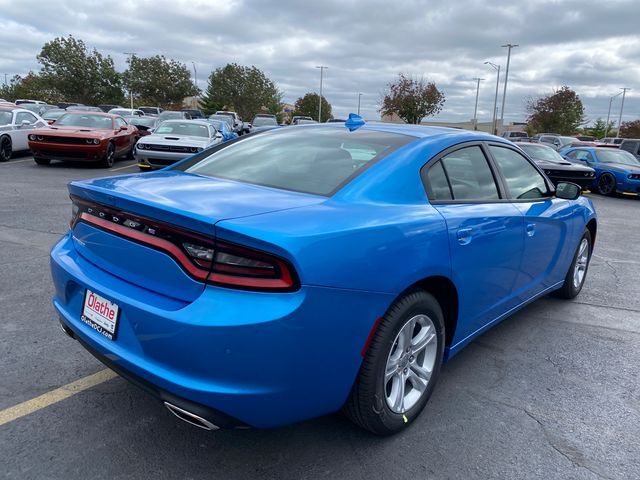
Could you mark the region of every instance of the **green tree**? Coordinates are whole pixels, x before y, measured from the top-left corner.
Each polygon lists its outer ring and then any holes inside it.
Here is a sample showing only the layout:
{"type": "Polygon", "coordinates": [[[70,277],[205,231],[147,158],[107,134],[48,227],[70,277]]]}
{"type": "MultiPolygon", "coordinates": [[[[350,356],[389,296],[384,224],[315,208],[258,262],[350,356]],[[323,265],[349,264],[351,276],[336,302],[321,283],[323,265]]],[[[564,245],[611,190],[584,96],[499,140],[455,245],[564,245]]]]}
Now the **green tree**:
{"type": "Polygon", "coordinates": [[[536,132],[555,132],[564,135],[572,135],[585,120],[584,115],[584,107],[578,95],[567,86],[563,86],[552,94],[538,99],[530,100],[527,106],[527,110],[529,114],[528,122],[536,132]]]}
{"type": "Polygon", "coordinates": [[[620,128],[620,137],[625,138],[640,138],[640,120],[633,120],[635,121],[622,122],[620,128]]]}
{"type": "Polygon", "coordinates": [[[0,97],[12,101],[22,98],[40,100],[50,103],[55,103],[61,100],[57,92],[51,89],[45,81],[38,75],[30,71],[26,76],[22,77],[18,75],[14,76],[7,85],[0,87],[0,97]]]}
{"type": "Polygon", "coordinates": [[[206,113],[213,113],[223,109],[236,111],[245,120],[250,121],[257,112],[265,111],[277,115],[282,111],[282,93],[273,81],[268,78],[261,70],[254,66],[248,67],[232,63],[216,69],[209,76],[207,88],[203,97],[203,107],[206,113]]]}
{"type": "Polygon", "coordinates": [[[198,95],[200,92],[192,81],[191,74],[186,65],[180,62],[158,55],[150,57],[140,57],[133,55],[128,60],[128,69],[122,74],[123,82],[127,89],[132,92],[135,102],[139,105],[148,105],[166,107],[176,105],[180,106],[185,97],[198,95]]]}
{"type": "Polygon", "coordinates": [[[384,93],[381,100],[382,106],[379,111],[386,116],[395,114],[407,123],[414,124],[419,124],[425,117],[434,115],[440,112],[445,101],[445,97],[443,93],[439,91],[433,82],[429,82],[422,78],[417,79],[400,73],[396,81],[388,84],[387,89],[384,93]]]}
{"type": "Polygon", "coordinates": [[[123,94],[120,75],[115,70],[113,59],[109,56],[105,57],[95,49],[89,51],[84,42],[70,35],[66,37],[59,37],[45,44],[37,58],[42,67],[39,77],[60,99],[88,104],[113,103],[121,103],[123,99],[123,94]]]}
{"type": "MultiPolygon", "coordinates": [[[[319,94],[310,92],[296,100],[292,116],[308,116],[317,120],[319,111],[319,94]]],[[[323,95],[322,100],[321,122],[325,122],[331,118],[332,118],[332,106],[323,95]]]]}
{"type": "Polygon", "coordinates": [[[609,125],[607,127],[606,121],[601,118],[597,118],[592,126],[584,129],[585,134],[596,137],[598,139],[605,137],[608,133],[612,131],[615,124],[615,121],[609,121],[609,125]]]}

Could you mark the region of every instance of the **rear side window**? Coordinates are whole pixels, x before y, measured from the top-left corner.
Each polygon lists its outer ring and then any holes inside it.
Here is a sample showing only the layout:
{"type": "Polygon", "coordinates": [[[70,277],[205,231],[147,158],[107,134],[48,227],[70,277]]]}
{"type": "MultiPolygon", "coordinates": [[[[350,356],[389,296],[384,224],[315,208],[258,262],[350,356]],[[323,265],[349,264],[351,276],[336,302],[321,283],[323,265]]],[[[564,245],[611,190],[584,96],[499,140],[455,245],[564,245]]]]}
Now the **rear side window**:
{"type": "Polygon", "coordinates": [[[277,129],[252,136],[222,148],[185,169],[188,173],[228,179],[271,187],[321,195],[331,195],[345,183],[365,169],[368,165],[381,159],[395,149],[415,140],[412,136],[362,129],[351,132],[345,128],[321,127],[298,129],[277,129]]]}
{"type": "Polygon", "coordinates": [[[492,200],[499,199],[498,190],[492,173],[482,150],[479,146],[472,146],[458,150],[447,155],[441,159],[441,162],[448,180],[454,200],[492,200]]]}
{"type": "Polygon", "coordinates": [[[452,200],[453,198],[448,181],[440,160],[429,168],[427,175],[427,187],[429,199],[433,201],[444,200],[452,200]]]}
{"type": "Polygon", "coordinates": [[[543,177],[538,171],[524,156],[517,152],[508,148],[493,146],[489,146],[490,150],[498,167],[502,173],[512,198],[517,199],[530,199],[543,198],[548,196],[548,187],[543,177]]]}

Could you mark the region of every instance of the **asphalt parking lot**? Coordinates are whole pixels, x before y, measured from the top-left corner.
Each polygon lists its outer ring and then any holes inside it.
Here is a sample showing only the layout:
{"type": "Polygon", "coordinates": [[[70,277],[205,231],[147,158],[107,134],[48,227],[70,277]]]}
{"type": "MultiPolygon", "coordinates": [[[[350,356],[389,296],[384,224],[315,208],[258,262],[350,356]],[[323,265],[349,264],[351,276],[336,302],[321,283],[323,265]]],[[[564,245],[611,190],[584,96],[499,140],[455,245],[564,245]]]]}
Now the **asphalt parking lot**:
{"type": "Polygon", "coordinates": [[[623,479],[640,478],[640,277],[640,199],[632,197],[606,198],[591,194],[600,217],[595,251],[584,290],[574,302],[543,298],[486,333],[444,366],[437,388],[423,415],[407,431],[390,438],[378,438],[358,429],[338,414],[276,430],[202,431],[178,421],[157,401],[120,378],[108,379],[49,405],[36,405],[28,415],[15,414],[30,400],[101,371],[105,368],[79,345],[61,332],[50,300],[52,292],[48,255],[51,246],[66,230],[71,212],[66,186],[69,180],[137,172],[132,161],[118,161],[112,170],[61,164],[39,167],[25,155],[0,165],[0,460],[6,479],[219,478],[223,479],[392,478],[472,478],[623,479]]]}

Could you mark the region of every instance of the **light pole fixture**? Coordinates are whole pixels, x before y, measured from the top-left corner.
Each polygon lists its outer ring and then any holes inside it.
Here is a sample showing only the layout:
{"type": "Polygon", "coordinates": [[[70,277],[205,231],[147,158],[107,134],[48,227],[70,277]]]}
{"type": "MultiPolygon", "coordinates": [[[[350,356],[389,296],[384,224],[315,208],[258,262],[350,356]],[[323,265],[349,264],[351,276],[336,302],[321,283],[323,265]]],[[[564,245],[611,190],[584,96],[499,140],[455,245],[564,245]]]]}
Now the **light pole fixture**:
{"type": "Polygon", "coordinates": [[[502,101],[501,114],[500,118],[501,126],[502,128],[504,125],[504,115],[506,96],[508,78],[511,52],[512,48],[518,47],[518,44],[512,44],[510,43],[500,46],[508,48],[507,62],[506,67],[504,85],[502,101]]]}
{"type": "MultiPolygon", "coordinates": [[[[198,86],[197,81],[197,72],[195,62],[191,61],[192,64],[194,72],[194,84],[197,91],[198,86]]],[[[196,100],[198,97],[197,92],[196,94],[196,100]]]]}
{"type": "Polygon", "coordinates": [[[488,65],[494,68],[497,72],[495,93],[494,100],[493,112],[492,129],[492,133],[497,136],[497,104],[499,84],[500,76],[500,72],[501,66],[488,61],[483,64],[488,65]]]}
{"type": "Polygon", "coordinates": [[[617,130],[616,138],[620,138],[620,132],[622,117],[626,92],[626,91],[631,90],[630,88],[626,87],[620,89],[622,89],[622,96],[621,105],[618,123],[617,130]]]}
{"type": "Polygon", "coordinates": [[[323,70],[329,68],[326,66],[316,66],[315,68],[321,69],[320,70],[320,86],[319,101],[318,118],[318,122],[321,123],[322,101],[323,76],[323,70]]]}
{"type": "Polygon", "coordinates": [[[473,122],[474,126],[474,130],[477,130],[477,111],[479,92],[480,81],[481,81],[485,80],[482,78],[476,77],[472,78],[477,82],[476,94],[474,112],[473,122]]]}
{"type": "MultiPolygon", "coordinates": [[[[136,54],[136,52],[122,52],[126,55],[130,56],[130,61],[129,66],[131,69],[131,65],[133,58],[136,54]]],[[[133,109],[134,107],[133,102],[133,98],[132,91],[129,84],[129,86],[128,87],[130,95],[130,108],[133,109]]]]}
{"type": "Polygon", "coordinates": [[[609,129],[610,116],[612,104],[612,102],[616,97],[620,96],[624,92],[619,92],[619,93],[615,95],[610,97],[607,118],[605,128],[605,132],[604,137],[607,137],[609,129]]]}
{"type": "Polygon", "coordinates": [[[358,93],[358,99],[357,114],[360,115],[361,97],[364,94],[362,93],[358,93]]]}

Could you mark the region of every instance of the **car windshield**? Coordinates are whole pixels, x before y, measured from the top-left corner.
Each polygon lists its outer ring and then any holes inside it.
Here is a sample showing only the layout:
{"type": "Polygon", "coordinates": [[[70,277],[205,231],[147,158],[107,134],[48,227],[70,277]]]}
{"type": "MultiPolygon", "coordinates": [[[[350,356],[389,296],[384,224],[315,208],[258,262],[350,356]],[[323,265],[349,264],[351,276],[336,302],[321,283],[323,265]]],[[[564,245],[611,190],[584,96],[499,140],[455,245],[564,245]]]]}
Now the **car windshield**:
{"type": "Polygon", "coordinates": [[[184,112],[166,111],[160,114],[159,117],[161,120],[176,119],[183,119],[184,117],[184,112]]]}
{"type": "Polygon", "coordinates": [[[570,144],[578,142],[578,140],[574,137],[561,136],[556,138],[560,139],[559,140],[561,145],[570,145],[570,144]]]}
{"type": "Polygon", "coordinates": [[[188,136],[209,137],[209,130],[206,125],[184,122],[164,122],[156,129],[155,134],[168,134],[188,136]]]}
{"type": "Polygon", "coordinates": [[[278,126],[277,122],[274,118],[270,117],[257,117],[253,119],[252,125],[253,127],[272,126],[278,126]]]}
{"type": "Polygon", "coordinates": [[[133,125],[138,126],[153,127],[156,122],[156,117],[151,117],[129,116],[124,117],[127,122],[133,125]]]}
{"type": "Polygon", "coordinates": [[[228,179],[282,189],[322,195],[331,195],[346,181],[359,173],[371,163],[383,157],[393,150],[414,140],[412,136],[365,130],[359,130],[352,132],[339,128],[326,127],[313,129],[277,129],[227,146],[187,168],[186,172],[195,174],[228,179]]]}
{"type": "Polygon", "coordinates": [[[68,126],[73,126],[102,129],[113,129],[113,122],[110,116],[97,115],[74,113],[67,113],[58,118],[55,125],[68,126]]]}
{"type": "Polygon", "coordinates": [[[630,153],[625,151],[617,150],[607,150],[603,149],[602,151],[597,151],[598,160],[604,163],[616,163],[628,165],[633,166],[640,166],[640,162],[630,153]]]}
{"type": "Polygon", "coordinates": [[[0,111],[0,125],[7,125],[11,124],[12,116],[12,115],[11,111],[0,111]]]}
{"type": "Polygon", "coordinates": [[[212,115],[208,118],[223,121],[230,127],[233,128],[233,121],[232,117],[224,115],[220,115],[216,114],[217,115],[212,115]]]}
{"type": "Polygon", "coordinates": [[[563,158],[558,152],[551,148],[543,145],[529,144],[519,143],[520,148],[526,152],[531,158],[537,161],[543,161],[555,163],[567,163],[563,158]]]}
{"type": "Polygon", "coordinates": [[[50,110],[44,113],[43,116],[44,119],[52,119],[54,120],[59,118],[66,113],[66,112],[67,111],[59,109],[61,110],[50,110]]]}

